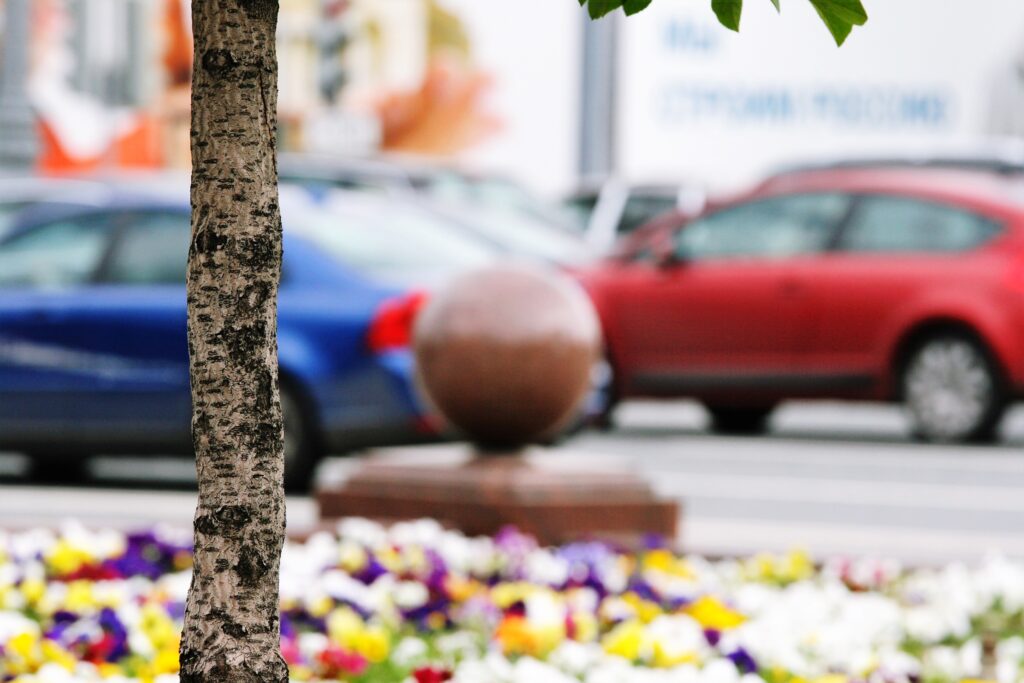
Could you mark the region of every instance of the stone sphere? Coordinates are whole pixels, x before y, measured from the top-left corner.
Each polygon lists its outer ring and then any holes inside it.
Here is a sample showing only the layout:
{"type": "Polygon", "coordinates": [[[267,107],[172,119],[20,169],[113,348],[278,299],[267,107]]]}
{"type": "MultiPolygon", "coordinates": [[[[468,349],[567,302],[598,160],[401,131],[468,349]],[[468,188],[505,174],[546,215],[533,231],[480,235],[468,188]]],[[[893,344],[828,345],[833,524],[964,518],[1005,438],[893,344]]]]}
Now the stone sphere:
{"type": "Polygon", "coordinates": [[[591,372],[601,350],[600,326],[591,302],[579,286],[565,275],[532,266],[496,266],[461,276],[431,298],[419,315],[413,334],[419,382],[436,409],[463,435],[485,449],[513,449],[554,436],[575,416],[591,385],[591,372]]]}

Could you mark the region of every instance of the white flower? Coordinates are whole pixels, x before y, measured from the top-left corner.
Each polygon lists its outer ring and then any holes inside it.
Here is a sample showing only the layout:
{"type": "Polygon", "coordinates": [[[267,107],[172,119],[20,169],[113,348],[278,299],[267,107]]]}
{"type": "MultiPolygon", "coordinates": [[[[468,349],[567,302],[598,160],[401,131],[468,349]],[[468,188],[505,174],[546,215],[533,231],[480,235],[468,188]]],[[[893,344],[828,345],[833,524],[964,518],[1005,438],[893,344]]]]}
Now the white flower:
{"type": "Polygon", "coordinates": [[[648,625],[645,631],[646,638],[650,640],[651,647],[657,646],[670,658],[691,654],[701,656],[707,649],[707,642],[700,624],[687,615],[673,615],[671,616],[659,616],[648,625]]]}
{"type": "Polygon", "coordinates": [[[434,547],[445,533],[444,529],[437,521],[430,519],[422,519],[413,521],[398,523],[391,527],[388,533],[388,539],[391,543],[402,546],[434,547]]]}
{"type": "Polygon", "coordinates": [[[552,666],[527,656],[517,661],[514,668],[512,679],[515,683],[578,683],[578,679],[573,678],[552,666]]]}
{"type": "Polygon", "coordinates": [[[370,520],[359,518],[347,518],[340,521],[336,528],[338,535],[341,539],[350,539],[367,547],[372,548],[378,547],[387,542],[388,535],[386,529],[378,523],[370,520]]]}
{"type": "Polygon", "coordinates": [[[543,550],[535,550],[530,553],[526,560],[526,570],[528,580],[541,585],[552,586],[561,586],[570,578],[570,564],[564,559],[543,550]]]}
{"type": "Polygon", "coordinates": [[[391,657],[394,662],[400,666],[405,667],[410,667],[422,660],[428,653],[428,646],[422,639],[410,636],[404,638],[395,646],[391,657]]]}
{"type": "Polygon", "coordinates": [[[599,646],[571,641],[566,641],[556,648],[549,657],[550,662],[564,671],[579,676],[584,674],[593,667],[603,654],[599,646]]]}
{"type": "Polygon", "coordinates": [[[361,582],[352,578],[349,574],[336,570],[332,570],[321,574],[321,585],[324,593],[339,602],[349,602],[368,612],[374,611],[377,603],[370,588],[361,582]]]}
{"type": "Polygon", "coordinates": [[[531,625],[537,628],[561,628],[565,623],[566,614],[564,605],[552,591],[539,590],[529,594],[525,600],[526,616],[531,625]]]}
{"type": "Polygon", "coordinates": [[[298,635],[297,643],[299,650],[305,658],[312,660],[329,646],[329,638],[323,633],[304,632],[298,635]]]}
{"type": "Polygon", "coordinates": [[[412,581],[404,581],[398,583],[390,591],[395,605],[401,609],[406,610],[414,609],[425,605],[428,601],[430,596],[429,591],[425,585],[421,583],[412,581]]]}
{"type": "Polygon", "coordinates": [[[510,662],[498,653],[492,652],[482,659],[463,663],[459,665],[454,674],[452,683],[516,683],[514,677],[514,670],[510,662]]]}
{"type": "Polygon", "coordinates": [[[0,643],[4,643],[9,641],[19,635],[27,633],[36,636],[40,634],[39,626],[33,621],[16,612],[8,611],[0,611],[0,643]]]}
{"type": "Polygon", "coordinates": [[[730,660],[722,658],[718,658],[708,663],[701,672],[701,679],[702,683],[739,683],[740,675],[734,663],[730,660]]]}
{"type": "Polygon", "coordinates": [[[465,631],[460,631],[451,634],[447,634],[438,638],[435,642],[435,645],[442,654],[454,656],[461,658],[470,657],[477,655],[479,650],[479,644],[477,639],[472,633],[465,631]]]}

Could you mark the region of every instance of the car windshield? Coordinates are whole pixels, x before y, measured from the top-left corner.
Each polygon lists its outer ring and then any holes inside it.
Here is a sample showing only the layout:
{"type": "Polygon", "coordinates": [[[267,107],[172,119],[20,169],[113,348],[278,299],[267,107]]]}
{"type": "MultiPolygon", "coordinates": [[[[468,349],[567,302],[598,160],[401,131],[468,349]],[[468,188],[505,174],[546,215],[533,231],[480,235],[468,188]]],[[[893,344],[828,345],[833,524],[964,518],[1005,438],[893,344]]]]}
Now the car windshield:
{"type": "Polygon", "coordinates": [[[592,194],[581,194],[566,200],[563,206],[566,213],[570,218],[574,226],[583,232],[589,228],[590,222],[598,201],[599,196],[596,193],[592,194]]]}
{"type": "Polygon", "coordinates": [[[524,256],[541,259],[564,265],[578,264],[589,260],[590,255],[585,244],[573,234],[552,226],[502,212],[481,212],[474,224],[485,234],[513,252],[524,256]]]}
{"type": "Polygon", "coordinates": [[[451,173],[439,173],[433,177],[433,181],[426,189],[429,195],[441,201],[473,202],[494,210],[521,213],[535,220],[548,223],[564,229],[574,227],[557,207],[544,201],[516,183],[502,177],[469,177],[451,173]]]}
{"type": "Polygon", "coordinates": [[[481,242],[465,236],[442,220],[411,207],[347,196],[331,198],[312,207],[289,211],[287,218],[289,228],[309,238],[339,262],[370,276],[404,284],[429,281],[494,262],[498,257],[498,251],[481,242]]]}
{"type": "Polygon", "coordinates": [[[15,218],[19,212],[31,203],[30,201],[14,201],[0,200],[0,237],[3,237],[10,230],[14,223],[15,218]]]}
{"type": "Polygon", "coordinates": [[[574,233],[521,214],[468,204],[457,207],[437,206],[438,211],[460,224],[466,232],[476,234],[496,246],[504,253],[527,260],[542,261],[562,265],[573,265],[582,263],[590,259],[590,254],[584,242],[574,233]]]}

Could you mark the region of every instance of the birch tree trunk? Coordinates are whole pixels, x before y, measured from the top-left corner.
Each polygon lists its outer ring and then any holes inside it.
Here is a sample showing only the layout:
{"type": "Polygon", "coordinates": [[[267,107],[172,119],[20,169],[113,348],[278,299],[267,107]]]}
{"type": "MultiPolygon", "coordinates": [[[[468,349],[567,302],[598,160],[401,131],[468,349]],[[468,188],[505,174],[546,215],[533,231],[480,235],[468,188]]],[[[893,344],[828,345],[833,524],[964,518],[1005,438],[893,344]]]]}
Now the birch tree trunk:
{"type": "Polygon", "coordinates": [[[288,669],[280,654],[278,601],[280,557],[285,531],[283,435],[277,371],[276,314],[282,247],[275,150],[277,90],[275,36],[278,0],[193,0],[194,63],[192,97],[192,235],[188,271],[188,327],[193,405],[193,435],[197,464],[199,500],[194,522],[195,562],[180,651],[181,683],[270,683],[287,681],[288,669]]]}

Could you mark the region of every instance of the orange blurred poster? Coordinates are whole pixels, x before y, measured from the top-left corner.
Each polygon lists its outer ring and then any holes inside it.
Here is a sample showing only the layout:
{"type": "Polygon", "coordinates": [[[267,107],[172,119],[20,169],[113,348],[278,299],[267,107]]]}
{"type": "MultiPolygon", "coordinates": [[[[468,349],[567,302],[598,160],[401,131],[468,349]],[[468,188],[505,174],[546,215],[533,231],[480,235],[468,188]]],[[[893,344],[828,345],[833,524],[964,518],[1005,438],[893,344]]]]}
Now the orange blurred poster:
{"type": "Polygon", "coordinates": [[[191,46],[186,2],[179,0],[137,3],[136,14],[125,15],[129,0],[87,0],[75,13],[70,0],[36,0],[33,4],[31,69],[28,86],[30,100],[38,116],[41,148],[38,165],[41,172],[62,174],[130,167],[152,168],[187,163],[188,90],[191,46]],[[97,59],[104,67],[118,66],[115,60],[125,55],[112,54],[108,45],[125,45],[128,30],[142,31],[141,44],[160,46],[144,56],[150,61],[134,68],[151,69],[151,82],[157,84],[132,102],[114,102],[104,93],[79,87],[75,77],[84,54],[97,59]],[[131,16],[136,21],[129,27],[123,17],[131,16]],[[74,44],[86,45],[87,51],[73,49],[74,44]],[[110,16],[122,21],[109,21],[110,16]]]}

